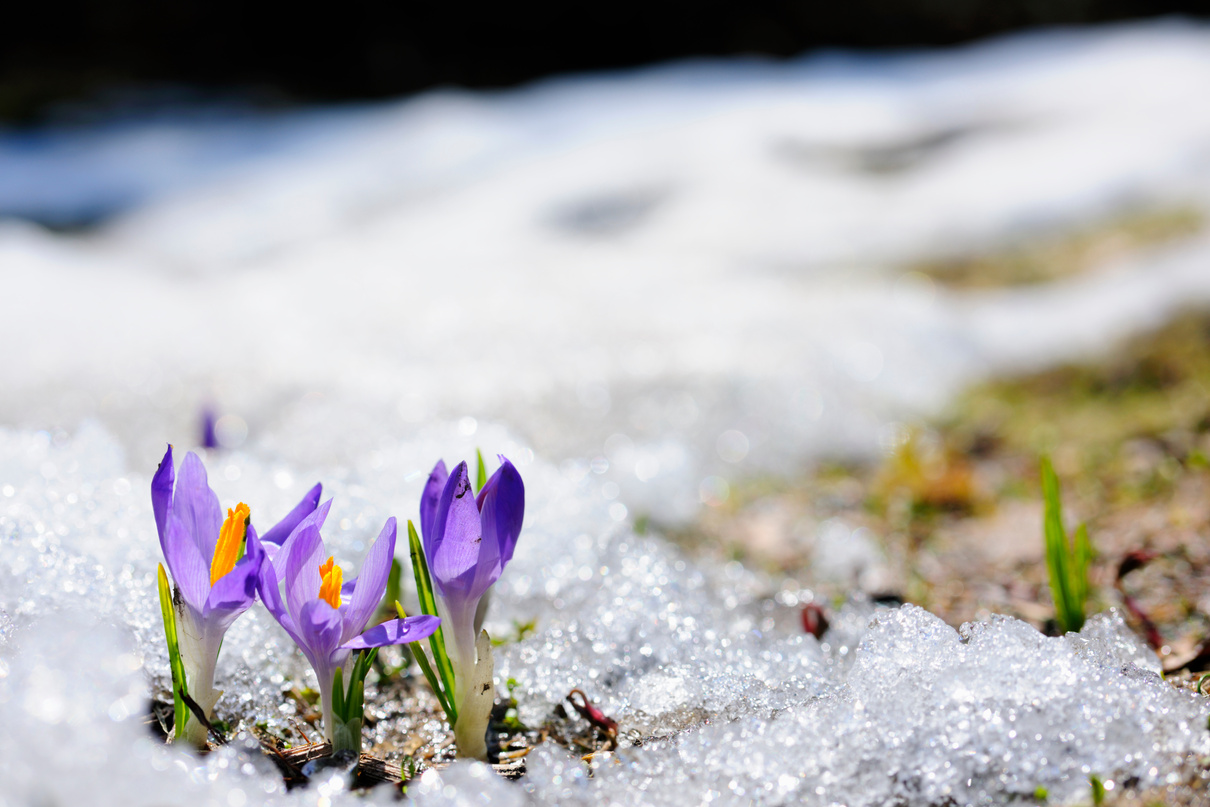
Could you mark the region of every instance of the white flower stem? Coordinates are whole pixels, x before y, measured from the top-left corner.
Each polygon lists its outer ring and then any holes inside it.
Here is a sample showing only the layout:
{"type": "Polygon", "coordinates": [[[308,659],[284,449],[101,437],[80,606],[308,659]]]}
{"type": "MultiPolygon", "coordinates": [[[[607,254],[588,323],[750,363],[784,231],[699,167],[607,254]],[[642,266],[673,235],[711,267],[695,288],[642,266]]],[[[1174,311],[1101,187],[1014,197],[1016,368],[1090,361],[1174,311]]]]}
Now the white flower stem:
{"type": "MultiPolygon", "coordinates": [[[[182,602],[175,606],[179,650],[186,677],[186,686],[190,697],[201,709],[207,721],[213,720],[213,708],[223,693],[214,688],[215,671],[222,637],[212,637],[204,631],[192,609],[182,602]]],[[[205,748],[208,742],[208,729],[190,710],[190,717],[186,723],[184,736],[187,741],[199,748],[205,748]]],[[[174,728],[174,738],[180,738],[180,732],[174,728]]]]}
{"type": "Polygon", "coordinates": [[[482,760],[487,760],[486,736],[492,708],[494,704],[493,658],[490,638],[486,631],[481,631],[475,646],[475,655],[472,665],[462,671],[465,675],[458,679],[459,698],[457,703],[458,719],[454,729],[458,756],[482,760]]]}
{"type": "Polygon", "coordinates": [[[342,686],[347,690],[343,693],[347,699],[350,682],[346,668],[333,668],[325,675],[316,670],[320,682],[321,709],[325,739],[332,744],[333,753],[345,750],[360,754],[362,742],[362,722],[360,714],[346,723],[336,715],[333,708],[334,680],[336,669],[341,669],[342,686]]]}

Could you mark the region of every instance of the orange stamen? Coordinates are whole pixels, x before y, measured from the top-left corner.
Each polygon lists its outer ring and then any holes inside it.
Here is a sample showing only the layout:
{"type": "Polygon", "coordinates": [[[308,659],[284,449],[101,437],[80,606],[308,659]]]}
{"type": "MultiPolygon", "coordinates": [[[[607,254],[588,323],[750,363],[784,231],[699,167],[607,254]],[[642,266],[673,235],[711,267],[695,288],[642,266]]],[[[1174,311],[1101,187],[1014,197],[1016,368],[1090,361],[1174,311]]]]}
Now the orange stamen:
{"type": "Polygon", "coordinates": [[[250,517],[250,508],[244,503],[240,502],[235,509],[228,509],[228,515],[221,528],[219,538],[216,544],[210,571],[210,582],[211,586],[233,569],[239,557],[246,534],[246,530],[250,517]]]}
{"type": "Polygon", "coordinates": [[[338,610],[341,604],[342,569],[334,563],[334,557],[329,557],[327,561],[319,567],[321,578],[321,585],[318,598],[325,601],[338,610]]]}

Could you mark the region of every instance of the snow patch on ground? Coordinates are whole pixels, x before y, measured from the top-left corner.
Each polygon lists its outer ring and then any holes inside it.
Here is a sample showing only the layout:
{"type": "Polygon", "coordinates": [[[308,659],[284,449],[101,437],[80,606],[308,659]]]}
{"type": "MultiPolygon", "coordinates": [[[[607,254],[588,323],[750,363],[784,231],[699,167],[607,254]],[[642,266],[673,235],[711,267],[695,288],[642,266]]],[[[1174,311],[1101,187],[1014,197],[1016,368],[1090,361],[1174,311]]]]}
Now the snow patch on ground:
{"type": "MultiPolygon", "coordinates": [[[[524,785],[508,784],[480,766],[462,763],[425,777],[408,793],[419,803],[702,803],[718,799],[762,803],[928,804],[1005,802],[1045,787],[1055,799],[1084,794],[1089,775],[1159,784],[1191,754],[1210,754],[1205,701],[1162,682],[1155,659],[1113,612],[1094,617],[1080,634],[1048,639],[1020,621],[998,617],[955,630],[922,609],[849,605],[820,643],[800,631],[795,606],[805,591],[780,591],[735,564],[718,567],[691,562],[658,537],[640,537],[612,518],[592,479],[576,481],[547,463],[532,459],[502,430],[485,428],[479,440],[518,458],[531,493],[522,543],[498,589],[488,627],[502,635],[512,620],[538,620],[535,635],[497,651],[497,686],[514,677],[521,719],[538,725],[574,686],[584,689],[642,745],[597,760],[591,779],[580,759],[549,743],[532,752],[524,785]]],[[[21,481],[0,486],[0,612],[4,629],[0,663],[0,804],[83,803],[354,804],[339,774],[287,796],[275,769],[243,738],[204,758],[157,744],[143,725],[149,686],[162,693],[167,667],[153,586],[158,549],[149,497],[150,474],[128,472],[115,438],[93,425],[74,434],[0,430],[0,479],[21,481]]],[[[317,477],[336,499],[325,538],[339,562],[354,569],[387,514],[413,517],[426,465],[435,457],[469,453],[472,443],[452,424],[419,440],[386,445],[354,466],[301,470],[254,454],[210,455],[207,468],[225,506],[239,497],[273,520],[317,477]]],[[[220,717],[283,726],[283,689],[310,674],[280,629],[257,606],[229,632],[219,664],[220,717]]]]}

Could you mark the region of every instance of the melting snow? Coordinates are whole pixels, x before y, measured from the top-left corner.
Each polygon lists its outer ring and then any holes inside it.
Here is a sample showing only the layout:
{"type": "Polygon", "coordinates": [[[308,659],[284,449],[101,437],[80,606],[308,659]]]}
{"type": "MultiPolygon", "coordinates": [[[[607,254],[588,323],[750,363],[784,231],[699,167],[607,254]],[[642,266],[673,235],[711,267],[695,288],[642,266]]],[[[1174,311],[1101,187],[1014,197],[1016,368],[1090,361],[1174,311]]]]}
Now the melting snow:
{"type": "MultiPolygon", "coordinates": [[[[574,481],[549,464],[533,459],[521,467],[532,494],[524,541],[498,590],[489,628],[537,618],[537,634],[497,652],[497,677],[516,679],[521,719],[538,725],[573,686],[587,689],[627,736],[642,736],[644,743],[599,760],[590,779],[580,759],[549,743],[532,752],[524,785],[508,784],[482,766],[459,763],[444,772],[427,774],[410,794],[419,802],[581,803],[702,803],[714,800],[812,804],[977,803],[1027,797],[1041,786],[1060,799],[1085,793],[1089,774],[1159,784],[1191,754],[1210,754],[1209,709],[1201,698],[1162,682],[1154,657],[1112,612],[1095,617],[1079,635],[1048,639],[1023,622],[999,617],[955,630],[922,609],[848,605],[821,643],[801,633],[793,606],[806,592],[777,590],[739,567],[696,566],[659,539],[638,536],[614,520],[589,480],[574,481]]],[[[167,665],[153,586],[158,549],[149,502],[149,474],[126,471],[120,446],[99,427],[89,426],[77,434],[0,431],[0,474],[21,483],[0,488],[0,613],[6,614],[0,651],[0,804],[59,803],[353,803],[339,774],[287,796],[278,773],[243,739],[203,759],[157,744],[143,724],[150,682],[162,692],[167,665]]],[[[452,425],[415,441],[385,444],[361,465],[304,472],[282,484],[281,467],[248,454],[211,458],[210,470],[224,505],[239,497],[275,516],[317,475],[336,498],[328,543],[341,561],[358,560],[388,511],[412,518],[429,457],[466,455],[472,443],[452,425]]],[[[283,686],[309,675],[281,630],[256,608],[229,632],[219,666],[220,717],[285,726],[283,686]]],[[[486,447],[526,458],[524,448],[497,429],[476,437],[486,447]]]]}

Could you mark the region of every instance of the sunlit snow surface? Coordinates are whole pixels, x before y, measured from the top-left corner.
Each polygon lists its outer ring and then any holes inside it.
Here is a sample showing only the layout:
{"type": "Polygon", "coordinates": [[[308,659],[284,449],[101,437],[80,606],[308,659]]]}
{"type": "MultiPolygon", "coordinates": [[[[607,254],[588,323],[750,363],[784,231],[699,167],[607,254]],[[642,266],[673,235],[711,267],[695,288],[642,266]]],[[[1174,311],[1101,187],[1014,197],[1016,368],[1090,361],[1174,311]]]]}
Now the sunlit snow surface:
{"type": "MultiPolygon", "coordinates": [[[[538,726],[572,687],[585,688],[628,734],[648,739],[600,764],[591,779],[579,758],[549,743],[532,752],[524,785],[506,783],[487,769],[461,764],[411,790],[417,801],[499,802],[700,804],[711,800],[863,804],[1003,801],[1044,788],[1061,799],[1085,792],[1088,774],[1160,784],[1188,754],[1210,753],[1206,705],[1196,696],[1161,681],[1154,657],[1114,614],[1098,616],[1078,637],[1046,638],[1025,623],[1001,618],[955,630],[921,609],[849,606],[821,643],[801,633],[793,606],[802,591],[774,591],[736,565],[720,569],[697,567],[658,539],[640,537],[619,524],[577,484],[496,430],[484,430],[477,441],[519,457],[532,496],[523,542],[497,594],[489,627],[537,618],[538,634],[497,652],[497,675],[516,678],[521,719],[538,726]]],[[[120,446],[98,427],[88,425],[75,434],[0,432],[0,474],[21,483],[0,487],[0,630],[0,804],[338,803],[345,786],[339,775],[287,796],[276,770],[240,740],[202,760],[157,744],[143,724],[149,683],[162,688],[167,665],[154,594],[154,566],[159,561],[148,494],[149,474],[126,471],[120,446]]],[[[318,475],[335,498],[327,544],[352,569],[388,511],[411,516],[429,456],[469,451],[472,441],[453,429],[434,429],[413,442],[387,443],[351,467],[294,472],[245,454],[210,460],[211,475],[225,504],[234,492],[274,518],[318,475]]],[[[308,675],[273,620],[255,608],[228,633],[219,667],[220,717],[282,726],[283,685],[308,675]]]]}
{"type": "MultiPolygon", "coordinates": [[[[352,570],[387,516],[411,517],[431,464],[500,450],[520,466],[529,494],[525,532],[496,599],[489,627],[537,618],[538,634],[497,654],[498,679],[516,678],[522,719],[538,722],[575,686],[648,741],[585,775],[582,764],[549,744],[531,754],[525,785],[508,784],[479,767],[459,765],[409,790],[420,801],[695,803],[714,801],[937,804],[1085,793],[1089,774],[1162,783],[1186,753],[1208,754],[1207,708],[1154,675],[1154,661],[1114,616],[1096,619],[1081,638],[1047,639],[1021,623],[1000,620],[956,632],[921,610],[850,606],[821,646],[796,628],[797,590],[781,590],[737,566],[700,566],[629,526],[635,513],[682,519],[740,475],[877,450],[897,420],[933,410],[974,377],[1086,353],[1210,294],[1210,242],[1203,236],[1075,280],[1031,290],[957,295],[899,275],[910,260],[1001,243],[1039,227],[1071,225],[1134,204],[1207,204],[1210,176],[1210,38],[1203,28],[1168,24],[1018,38],[959,51],[891,57],[821,56],[786,64],[708,63],[561,81],[501,94],[438,93],[394,104],[282,114],[172,115],[0,136],[0,211],[55,222],[111,216],[88,233],[55,234],[15,219],[0,223],[0,425],[0,804],[340,802],[339,778],[288,796],[260,756],[232,746],[202,760],[156,745],[139,721],[167,671],[153,582],[159,556],[147,485],[166,441],[188,448],[203,405],[217,406],[231,451],[206,457],[224,507],[246,500],[258,525],[275,522],[315,480],[336,498],[325,539],[352,570]]],[[[281,687],[310,675],[273,622],[254,609],[228,633],[219,667],[221,716],[280,725],[281,687]]]]}

